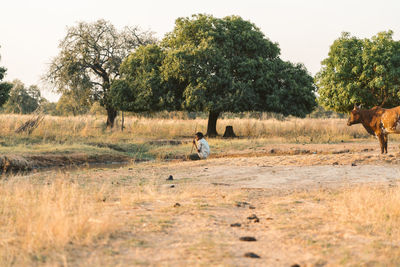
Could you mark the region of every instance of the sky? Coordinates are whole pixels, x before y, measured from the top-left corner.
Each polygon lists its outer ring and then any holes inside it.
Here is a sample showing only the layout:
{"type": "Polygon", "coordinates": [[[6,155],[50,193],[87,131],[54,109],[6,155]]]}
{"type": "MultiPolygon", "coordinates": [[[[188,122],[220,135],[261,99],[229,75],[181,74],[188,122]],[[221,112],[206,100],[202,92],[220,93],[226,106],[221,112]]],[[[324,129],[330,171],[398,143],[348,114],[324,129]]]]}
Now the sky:
{"type": "MultiPolygon", "coordinates": [[[[26,86],[37,84],[41,89],[46,87],[41,80],[51,61],[59,52],[58,43],[65,36],[67,27],[73,26],[80,21],[93,22],[99,19],[106,19],[119,28],[136,25],[145,30],[150,30],[160,39],[168,32],[172,31],[176,18],[189,16],[199,13],[206,13],[220,18],[231,15],[238,15],[256,25],[272,41],[278,43],[281,50],[281,58],[296,63],[303,63],[311,74],[315,75],[321,68],[321,61],[327,57],[330,45],[345,31],[359,38],[370,38],[381,31],[394,30],[394,40],[400,40],[400,0],[394,0],[296,0],[246,0],[204,0],[200,1],[180,0],[157,1],[153,0],[140,1],[132,0],[11,0],[2,0],[0,20],[0,66],[7,68],[5,80],[10,81],[19,78],[26,86]]],[[[48,90],[42,90],[43,96],[52,101],[57,101],[58,96],[48,90]]]]}

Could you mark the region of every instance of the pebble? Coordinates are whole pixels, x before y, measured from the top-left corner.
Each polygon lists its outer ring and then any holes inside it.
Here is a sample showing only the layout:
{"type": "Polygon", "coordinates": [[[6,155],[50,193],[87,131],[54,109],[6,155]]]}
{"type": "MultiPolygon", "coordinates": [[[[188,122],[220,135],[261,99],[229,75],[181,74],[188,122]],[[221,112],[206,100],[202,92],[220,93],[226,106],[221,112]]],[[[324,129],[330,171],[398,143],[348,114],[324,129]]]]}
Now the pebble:
{"type": "Polygon", "coordinates": [[[249,220],[253,220],[255,222],[259,222],[260,221],[258,217],[257,218],[256,214],[252,214],[252,215],[246,218],[249,220]]]}
{"type": "Polygon", "coordinates": [[[234,223],[229,226],[233,227],[241,227],[241,224],[239,223],[234,223]]]}
{"type": "Polygon", "coordinates": [[[240,239],[238,240],[242,241],[246,241],[251,242],[256,241],[258,240],[254,237],[248,236],[243,236],[245,237],[240,237],[240,239]]]}
{"type": "Polygon", "coordinates": [[[242,201],[244,202],[239,201],[237,203],[236,201],[236,206],[239,207],[245,207],[246,205],[250,205],[250,203],[246,202],[242,201]]]}
{"type": "Polygon", "coordinates": [[[260,256],[252,252],[248,252],[244,254],[245,257],[254,258],[262,258],[260,256]]]}

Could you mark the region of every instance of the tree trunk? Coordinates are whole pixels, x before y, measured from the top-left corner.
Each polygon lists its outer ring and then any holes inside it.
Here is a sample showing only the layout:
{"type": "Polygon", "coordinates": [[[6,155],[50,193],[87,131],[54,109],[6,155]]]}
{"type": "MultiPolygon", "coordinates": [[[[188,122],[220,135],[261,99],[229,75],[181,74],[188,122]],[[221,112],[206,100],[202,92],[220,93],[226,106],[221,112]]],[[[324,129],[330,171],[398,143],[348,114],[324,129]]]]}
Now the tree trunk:
{"type": "Polygon", "coordinates": [[[210,111],[209,116],[208,122],[207,131],[206,135],[209,137],[216,137],[218,134],[216,128],[217,120],[219,116],[220,112],[210,111]]]}
{"type": "Polygon", "coordinates": [[[238,137],[235,134],[233,130],[233,126],[226,126],[225,132],[223,136],[225,138],[233,138],[238,137]]]}
{"type": "Polygon", "coordinates": [[[113,128],[115,119],[117,116],[117,112],[114,108],[110,107],[106,107],[107,113],[107,127],[113,128]]]}
{"type": "Polygon", "coordinates": [[[123,131],[125,127],[124,126],[124,113],[125,112],[121,111],[121,131],[123,131]]]}

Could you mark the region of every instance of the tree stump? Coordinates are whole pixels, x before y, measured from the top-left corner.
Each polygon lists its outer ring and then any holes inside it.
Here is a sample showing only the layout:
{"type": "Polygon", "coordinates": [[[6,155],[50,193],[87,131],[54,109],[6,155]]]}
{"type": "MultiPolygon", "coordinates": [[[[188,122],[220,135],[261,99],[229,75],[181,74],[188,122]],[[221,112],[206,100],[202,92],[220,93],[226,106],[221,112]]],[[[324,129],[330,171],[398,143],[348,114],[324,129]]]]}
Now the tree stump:
{"type": "Polygon", "coordinates": [[[223,136],[225,138],[233,138],[238,137],[235,134],[233,130],[233,126],[226,126],[225,132],[223,136]]]}

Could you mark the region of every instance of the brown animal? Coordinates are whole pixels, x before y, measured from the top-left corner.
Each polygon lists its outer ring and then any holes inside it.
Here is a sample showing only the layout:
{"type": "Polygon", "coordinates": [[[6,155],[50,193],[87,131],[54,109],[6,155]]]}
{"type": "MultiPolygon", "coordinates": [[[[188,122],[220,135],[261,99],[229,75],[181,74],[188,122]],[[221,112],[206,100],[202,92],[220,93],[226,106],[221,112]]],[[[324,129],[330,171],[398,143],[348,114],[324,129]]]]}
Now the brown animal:
{"type": "Polygon", "coordinates": [[[351,112],[347,124],[349,126],[360,123],[362,124],[369,134],[374,135],[377,137],[380,143],[381,153],[387,153],[387,149],[388,135],[392,133],[400,134],[400,106],[390,109],[386,109],[379,107],[374,107],[368,110],[361,110],[360,107],[355,105],[353,110],[351,112]]]}

